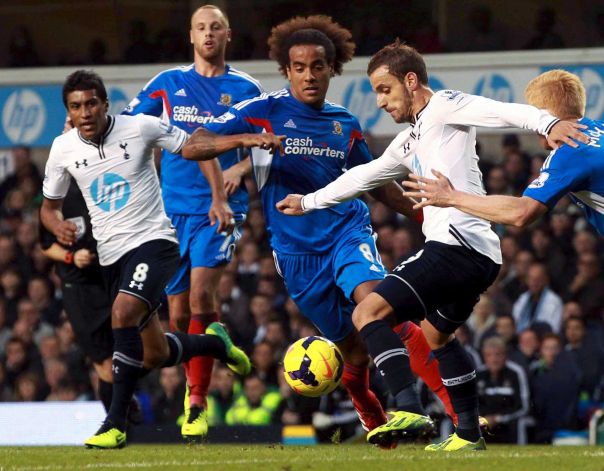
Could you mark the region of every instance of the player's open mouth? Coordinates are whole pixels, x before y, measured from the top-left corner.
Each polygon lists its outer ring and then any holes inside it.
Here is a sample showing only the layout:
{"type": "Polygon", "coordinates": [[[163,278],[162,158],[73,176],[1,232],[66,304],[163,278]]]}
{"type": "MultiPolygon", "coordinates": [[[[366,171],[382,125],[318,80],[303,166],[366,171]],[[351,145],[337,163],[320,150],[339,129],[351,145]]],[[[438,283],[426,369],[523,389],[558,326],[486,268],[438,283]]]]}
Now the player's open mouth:
{"type": "Polygon", "coordinates": [[[318,87],[308,87],[304,89],[305,92],[310,94],[314,94],[318,93],[319,90],[318,87]]]}

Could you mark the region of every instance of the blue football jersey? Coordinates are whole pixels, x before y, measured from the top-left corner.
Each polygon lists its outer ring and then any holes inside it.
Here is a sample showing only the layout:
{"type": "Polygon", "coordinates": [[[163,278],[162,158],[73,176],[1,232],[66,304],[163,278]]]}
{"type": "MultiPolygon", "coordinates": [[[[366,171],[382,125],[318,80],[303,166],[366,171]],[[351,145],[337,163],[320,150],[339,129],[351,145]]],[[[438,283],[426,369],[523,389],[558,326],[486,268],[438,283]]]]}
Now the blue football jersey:
{"type": "Polygon", "coordinates": [[[561,198],[568,193],[573,201],[577,203],[585,211],[587,219],[597,230],[599,234],[604,235],[604,122],[583,118],[579,122],[589,127],[584,131],[591,140],[586,144],[580,143],[578,149],[565,145],[551,153],[545,161],[538,178],[533,181],[523,194],[546,205],[550,208],[561,198]]]}
{"type": "Polygon", "coordinates": [[[331,208],[317,211],[298,217],[285,216],[276,209],[275,204],[290,193],[305,194],[316,191],[338,178],[346,169],[372,160],[357,119],[345,108],[326,102],[320,110],[297,101],[286,88],[234,105],[226,114],[204,126],[210,131],[221,134],[259,133],[264,131],[286,136],[283,142],[284,155],[277,151],[274,155],[256,148],[252,149],[252,161],[256,180],[261,198],[273,249],[278,253],[293,254],[324,253],[328,251],[337,242],[339,235],[352,230],[371,232],[368,208],[361,200],[357,199],[342,203],[331,208]]]}
{"type": "MultiPolygon", "coordinates": [[[[194,65],[165,70],[152,78],[126,108],[123,113],[133,115],[140,113],[162,117],[190,134],[201,125],[208,123],[224,113],[233,105],[247,99],[258,96],[262,91],[260,84],[248,75],[227,65],[224,74],[214,77],[203,77],[196,72],[194,65]]],[[[164,150],[162,154],[161,169],[161,188],[167,214],[207,214],[211,204],[211,190],[208,182],[199,168],[198,163],[185,160],[178,154],[173,154],[164,150]]],[[[243,186],[230,197],[229,202],[235,213],[247,213],[248,195],[243,186]]],[[[227,169],[242,159],[242,150],[233,150],[220,156],[219,160],[223,169],[227,169]]]]}

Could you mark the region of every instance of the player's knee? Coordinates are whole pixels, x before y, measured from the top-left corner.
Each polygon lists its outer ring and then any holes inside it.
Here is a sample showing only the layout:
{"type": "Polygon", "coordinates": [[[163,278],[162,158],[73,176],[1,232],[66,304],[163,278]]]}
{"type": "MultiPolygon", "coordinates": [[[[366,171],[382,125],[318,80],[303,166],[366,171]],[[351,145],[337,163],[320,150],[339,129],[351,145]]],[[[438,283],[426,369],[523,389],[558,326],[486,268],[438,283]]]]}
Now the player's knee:
{"type": "Polygon", "coordinates": [[[169,353],[168,347],[166,343],[160,343],[162,344],[145,345],[143,362],[146,369],[160,368],[166,361],[168,359],[169,353]]]}
{"type": "Polygon", "coordinates": [[[136,326],[140,317],[138,312],[129,305],[123,303],[121,304],[115,303],[112,309],[112,326],[119,328],[136,326]]]}
{"type": "Polygon", "coordinates": [[[343,341],[337,344],[341,351],[344,357],[345,363],[360,368],[368,366],[369,360],[368,352],[364,344],[356,331],[353,335],[349,336],[343,341]]]}
{"type": "Polygon", "coordinates": [[[181,332],[187,333],[190,320],[190,314],[187,312],[181,311],[170,313],[170,320],[171,328],[175,329],[181,332]]]}
{"type": "Polygon", "coordinates": [[[191,289],[190,298],[190,308],[192,313],[203,313],[215,311],[215,292],[209,285],[203,285],[201,286],[197,286],[191,289]]]}

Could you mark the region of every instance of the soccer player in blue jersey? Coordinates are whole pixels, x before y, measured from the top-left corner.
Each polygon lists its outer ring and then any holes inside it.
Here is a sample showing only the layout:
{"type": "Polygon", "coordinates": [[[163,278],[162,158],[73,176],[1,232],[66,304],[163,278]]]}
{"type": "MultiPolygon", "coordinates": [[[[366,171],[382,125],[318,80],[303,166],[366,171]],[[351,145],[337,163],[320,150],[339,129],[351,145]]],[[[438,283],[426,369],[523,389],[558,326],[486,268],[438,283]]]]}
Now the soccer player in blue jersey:
{"type": "MultiPolygon", "coordinates": [[[[311,16],[307,18],[296,17],[273,28],[269,41],[271,58],[275,59],[289,82],[289,87],[235,105],[226,114],[197,130],[183,150],[183,157],[195,160],[210,159],[229,149],[244,146],[260,146],[252,150],[252,165],[262,201],[276,263],[291,297],[301,310],[322,332],[342,349],[346,361],[343,382],[366,430],[371,430],[385,422],[386,417],[374,394],[368,388],[368,354],[350,320],[354,305],[366,297],[386,274],[376,247],[367,207],[361,200],[355,199],[324,211],[318,211],[298,219],[293,219],[277,211],[276,204],[289,193],[304,193],[318,189],[334,180],[347,169],[372,160],[357,120],[348,110],[325,100],[331,76],[341,73],[343,64],[351,59],[354,49],[351,33],[325,16],[311,16]]],[[[409,347],[409,351],[425,353],[420,362],[420,376],[436,378],[436,383],[442,387],[436,363],[428,359],[429,348],[416,325],[409,323],[405,331],[415,332],[409,339],[415,345],[424,344],[425,349],[409,347]]],[[[404,198],[397,183],[390,183],[370,193],[402,214],[408,214],[412,202],[404,198]]],[[[391,442],[379,444],[388,447],[391,442]]]]}
{"type": "MultiPolygon", "coordinates": [[[[600,235],[604,235],[604,122],[584,117],[586,102],[586,91],[579,77],[565,70],[551,70],[538,76],[527,85],[525,95],[528,103],[546,110],[561,119],[574,120],[587,127],[584,131],[590,139],[587,143],[579,143],[578,147],[564,145],[552,151],[545,161],[538,177],[525,190],[522,197],[494,195],[482,196],[455,190],[448,179],[442,174],[435,172],[436,180],[417,176],[411,177],[421,184],[421,192],[417,183],[409,182],[410,194],[424,199],[417,206],[453,207],[465,212],[494,222],[522,227],[532,223],[555,205],[565,194],[582,207],[588,220],[600,235]]],[[[546,140],[542,140],[544,147],[548,148],[546,140]]]]}
{"type": "MultiPolygon", "coordinates": [[[[218,319],[217,285],[225,266],[231,259],[248,206],[248,196],[241,177],[250,170],[250,160],[242,155],[242,149],[234,149],[222,154],[218,160],[198,163],[185,160],[179,155],[163,149],[161,163],[161,186],[166,211],[176,229],[180,245],[181,263],[166,288],[172,329],[193,334],[203,333],[208,325],[218,319]]],[[[231,105],[260,94],[262,90],[259,82],[225,63],[225,50],[232,36],[227,17],[217,6],[204,5],[192,13],[190,37],[194,53],[194,64],[166,70],[154,77],[128,106],[123,114],[146,114],[158,116],[189,133],[227,111],[231,105]]],[[[195,357],[185,367],[189,395],[185,400],[185,417],[181,432],[185,439],[198,439],[207,433],[206,407],[208,390],[213,363],[212,357],[195,357]]]]}

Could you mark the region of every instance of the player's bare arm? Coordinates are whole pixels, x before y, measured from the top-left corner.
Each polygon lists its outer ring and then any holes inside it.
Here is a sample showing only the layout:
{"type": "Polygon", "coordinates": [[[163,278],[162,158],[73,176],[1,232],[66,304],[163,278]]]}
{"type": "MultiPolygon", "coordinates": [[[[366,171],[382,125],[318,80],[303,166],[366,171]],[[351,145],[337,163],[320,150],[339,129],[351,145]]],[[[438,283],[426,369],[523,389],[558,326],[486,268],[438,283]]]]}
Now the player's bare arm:
{"type": "Polygon", "coordinates": [[[279,211],[287,215],[294,216],[300,216],[304,215],[304,209],[302,205],[302,199],[304,195],[298,194],[289,194],[281,201],[277,202],[276,207],[279,211]]]}
{"type": "Polygon", "coordinates": [[[561,120],[553,126],[550,132],[546,137],[548,143],[553,149],[557,149],[560,145],[565,144],[575,148],[578,147],[577,142],[588,143],[590,138],[580,130],[586,129],[588,127],[573,120],[561,120]]]}
{"type": "Polygon", "coordinates": [[[77,226],[72,222],[64,220],[61,211],[63,203],[63,199],[52,200],[44,198],[40,211],[40,217],[43,224],[57,239],[62,245],[71,246],[75,242],[76,236],[77,226]]]}
{"type": "Polygon", "coordinates": [[[396,182],[393,181],[382,186],[369,191],[370,195],[396,212],[412,219],[416,219],[419,209],[415,209],[416,201],[411,200],[405,193],[402,187],[396,182]]]}
{"type": "Polygon", "coordinates": [[[234,194],[240,186],[244,177],[251,172],[252,167],[250,158],[247,157],[238,163],[232,166],[223,172],[224,187],[227,196],[234,194]]]}
{"type": "Polygon", "coordinates": [[[258,147],[265,150],[269,150],[272,153],[279,149],[283,154],[283,148],[281,142],[286,136],[277,136],[270,133],[254,134],[220,135],[212,133],[203,128],[198,128],[191,136],[185,144],[182,150],[182,156],[186,159],[200,161],[212,159],[225,152],[242,147],[258,147]]]}
{"type": "Polygon", "coordinates": [[[234,218],[234,214],[228,202],[228,197],[225,188],[222,169],[217,158],[205,161],[199,161],[198,164],[200,169],[208,181],[212,194],[212,202],[208,214],[212,227],[218,222],[217,232],[225,232],[230,233],[233,231],[235,222],[234,218]]]}
{"type": "Polygon", "coordinates": [[[406,196],[421,201],[413,206],[416,210],[426,206],[447,207],[453,207],[469,214],[498,223],[523,227],[533,222],[547,211],[547,206],[529,197],[516,197],[501,195],[475,195],[456,190],[447,177],[437,170],[433,170],[436,179],[432,179],[413,174],[409,175],[410,180],[403,182],[403,186],[412,190],[404,192],[406,196]]]}

